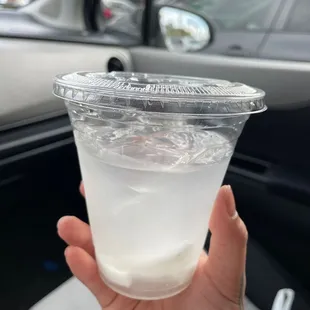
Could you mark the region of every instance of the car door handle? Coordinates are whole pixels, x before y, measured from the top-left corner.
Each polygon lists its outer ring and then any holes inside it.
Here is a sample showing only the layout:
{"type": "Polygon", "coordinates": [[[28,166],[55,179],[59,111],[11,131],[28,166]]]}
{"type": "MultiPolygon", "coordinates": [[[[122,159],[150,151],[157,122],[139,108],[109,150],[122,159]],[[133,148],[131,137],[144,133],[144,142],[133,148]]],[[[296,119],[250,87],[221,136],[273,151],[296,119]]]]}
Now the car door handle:
{"type": "Polygon", "coordinates": [[[232,44],[234,45],[230,45],[228,48],[228,50],[232,50],[239,51],[243,50],[242,46],[237,44],[232,44]]]}
{"type": "Polygon", "coordinates": [[[228,55],[232,56],[249,57],[251,55],[250,51],[249,51],[245,49],[240,45],[236,44],[235,44],[228,46],[228,47],[225,54],[228,55]]]}

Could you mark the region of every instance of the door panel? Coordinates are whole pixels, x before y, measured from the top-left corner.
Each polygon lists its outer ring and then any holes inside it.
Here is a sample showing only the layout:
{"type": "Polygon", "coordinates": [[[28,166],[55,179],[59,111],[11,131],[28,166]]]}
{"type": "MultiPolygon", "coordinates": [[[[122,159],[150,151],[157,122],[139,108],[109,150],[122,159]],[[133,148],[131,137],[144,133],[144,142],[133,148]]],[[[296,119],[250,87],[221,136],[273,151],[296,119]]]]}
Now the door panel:
{"type": "Polygon", "coordinates": [[[114,57],[121,60],[126,70],[132,70],[130,54],[126,49],[122,48],[104,46],[73,43],[66,43],[21,39],[16,39],[0,38],[0,59],[1,77],[0,90],[2,102],[0,112],[0,130],[5,128],[19,125],[65,113],[65,108],[63,102],[52,95],[52,80],[56,74],[81,70],[107,70],[107,64],[110,59],[114,57]]]}

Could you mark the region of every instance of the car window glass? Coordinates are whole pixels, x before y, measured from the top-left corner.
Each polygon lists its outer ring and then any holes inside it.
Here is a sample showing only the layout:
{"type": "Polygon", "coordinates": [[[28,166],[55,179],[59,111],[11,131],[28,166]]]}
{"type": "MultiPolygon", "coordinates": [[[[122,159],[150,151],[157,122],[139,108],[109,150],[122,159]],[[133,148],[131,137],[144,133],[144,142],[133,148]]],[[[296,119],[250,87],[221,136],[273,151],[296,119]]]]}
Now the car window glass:
{"type": "Polygon", "coordinates": [[[310,1],[308,0],[298,0],[295,4],[290,16],[285,27],[285,30],[292,32],[306,32],[310,33],[310,1]]]}
{"type": "Polygon", "coordinates": [[[145,0],[101,0],[101,14],[99,20],[100,28],[106,30],[120,32],[128,35],[132,37],[141,38],[141,33],[142,13],[145,6],[145,0]]]}
{"type": "Polygon", "coordinates": [[[175,3],[193,10],[198,11],[204,15],[214,20],[214,21],[221,30],[248,30],[246,31],[264,30],[268,28],[272,17],[273,17],[280,1],[272,0],[200,0],[196,1],[184,0],[182,1],[175,1],[175,3]]]}

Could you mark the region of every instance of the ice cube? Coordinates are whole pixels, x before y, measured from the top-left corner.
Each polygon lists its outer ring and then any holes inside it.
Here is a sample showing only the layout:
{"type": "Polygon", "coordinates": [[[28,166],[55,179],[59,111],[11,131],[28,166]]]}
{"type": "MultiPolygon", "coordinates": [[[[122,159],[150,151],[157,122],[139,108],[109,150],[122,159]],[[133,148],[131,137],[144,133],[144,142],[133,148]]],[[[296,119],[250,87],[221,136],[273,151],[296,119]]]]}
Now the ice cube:
{"type": "Polygon", "coordinates": [[[132,284],[132,277],[129,273],[129,272],[119,270],[107,263],[105,263],[105,258],[99,255],[99,257],[97,257],[98,266],[100,271],[106,279],[118,285],[120,285],[126,287],[130,287],[132,284]]]}

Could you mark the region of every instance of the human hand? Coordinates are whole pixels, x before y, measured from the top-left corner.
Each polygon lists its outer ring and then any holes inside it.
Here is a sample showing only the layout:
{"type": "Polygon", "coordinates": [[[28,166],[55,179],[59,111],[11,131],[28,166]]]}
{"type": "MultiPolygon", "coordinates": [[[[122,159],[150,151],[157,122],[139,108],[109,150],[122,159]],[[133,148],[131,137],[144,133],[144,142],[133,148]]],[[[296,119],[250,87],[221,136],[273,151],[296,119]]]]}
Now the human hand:
{"type": "MultiPolygon", "coordinates": [[[[224,186],[219,191],[211,217],[209,226],[212,233],[209,255],[202,253],[191,285],[184,291],[178,295],[164,300],[148,301],[134,300],[116,293],[103,282],[99,275],[95,257],[95,253],[90,228],[87,224],[76,218],[67,216],[60,219],[58,223],[58,234],[68,245],[65,251],[66,260],[72,272],[92,293],[97,299],[102,308],[108,310],[229,310],[238,310],[243,309],[243,301],[245,289],[245,268],[247,237],[247,231],[245,225],[236,212],[234,197],[230,186],[224,186]]],[[[80,191],[84,197],[84,188],[81,184],[80,191]]]]}

